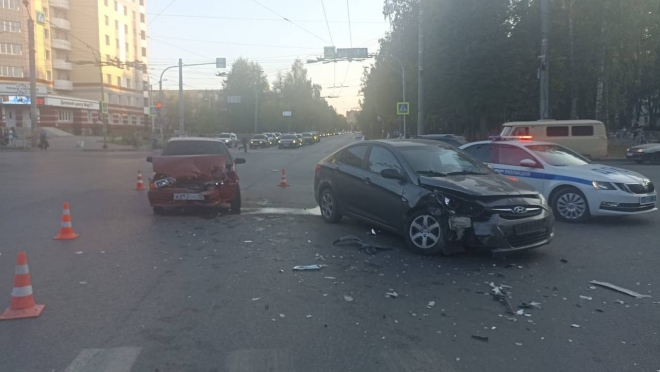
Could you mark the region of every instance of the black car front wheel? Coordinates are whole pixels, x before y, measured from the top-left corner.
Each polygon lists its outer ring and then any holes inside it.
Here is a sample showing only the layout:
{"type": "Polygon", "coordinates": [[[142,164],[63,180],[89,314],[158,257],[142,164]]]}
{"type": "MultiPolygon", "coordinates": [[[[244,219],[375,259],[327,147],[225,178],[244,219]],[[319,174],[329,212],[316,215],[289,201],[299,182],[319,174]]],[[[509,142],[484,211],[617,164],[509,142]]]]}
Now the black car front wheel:
{"type": "Polygon", "coordinates": [[[325,221],[329,223],[336,223],[341,220],[342,216],[339,210],[339,205],[334,193],[331,188],[326,188],[321,192],[319,205],[320,207],[322,216],[325,221]]]}
{"type": "Polygon", "coordinates": [[[404,233],[407,244],[412,251],[418,254],[430,256],[438,255],[442,253],[446,245],[445,234],[446,229],[438,216],[431,215],[425,210],[420,210],[407,218],[404,228],[404,233]]]}
{"type": "Polygon", "coordinates": [[[231,202],[230,205],[230,213],[233,214],[240,214],[241,212],[241,196],[240,187],[237,186],[237,189],[235,197],[231,202]]]}

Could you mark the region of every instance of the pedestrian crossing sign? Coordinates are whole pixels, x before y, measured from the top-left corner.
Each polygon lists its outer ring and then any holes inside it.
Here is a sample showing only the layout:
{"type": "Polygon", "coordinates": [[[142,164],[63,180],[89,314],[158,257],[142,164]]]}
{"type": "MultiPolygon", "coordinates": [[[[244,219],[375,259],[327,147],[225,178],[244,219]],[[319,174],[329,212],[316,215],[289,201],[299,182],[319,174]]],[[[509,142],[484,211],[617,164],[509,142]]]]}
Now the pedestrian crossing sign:
{"type": "Polygon", "coordinates": [[[397,105],[397,114],[400,115],[409,115],[409,102],[398,102],[397,105]]]}

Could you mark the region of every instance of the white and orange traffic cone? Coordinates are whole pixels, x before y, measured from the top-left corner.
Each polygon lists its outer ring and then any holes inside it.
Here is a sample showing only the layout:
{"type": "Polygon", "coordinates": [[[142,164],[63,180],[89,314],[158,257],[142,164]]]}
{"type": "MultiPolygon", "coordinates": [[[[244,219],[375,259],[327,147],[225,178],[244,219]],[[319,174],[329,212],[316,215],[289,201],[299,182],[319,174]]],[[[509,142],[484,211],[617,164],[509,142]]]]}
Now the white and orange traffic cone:
{"type": "Polygon", "coordinates": [[[284,188],[284,187],[288,187],[290,186],[287,181],[286,174],[286,173],[285,169],[282,169],[281,182],[278,186],[284,188]]]}
{"type": "Polygon", "coordinates": [[[140,170],[138,170],[137,180],[137,184],[135,190],[141,191],[146,189],[144,185],[142,175],[140,170]]]}
{"type": "Polygon", "coordinates": [[[53,239],[58,240],[71,240],[75,239],[80,236],[74,233],[72,226],[72,221],[68,202],[65,202],[63,206],[63,211],[61,223],[60,233],[53,239]]]}
{"type": "Polygon", "coordinates": [[[0,320],[5,320],[38,317],[46,305],[37,305],[35,302],[26,254],[25,252],[19,252],[17,256],[17,265],[15,269],[14,286],[11,295],[11,300],[10,307],[5,310],[0,316],[0,320]]]}

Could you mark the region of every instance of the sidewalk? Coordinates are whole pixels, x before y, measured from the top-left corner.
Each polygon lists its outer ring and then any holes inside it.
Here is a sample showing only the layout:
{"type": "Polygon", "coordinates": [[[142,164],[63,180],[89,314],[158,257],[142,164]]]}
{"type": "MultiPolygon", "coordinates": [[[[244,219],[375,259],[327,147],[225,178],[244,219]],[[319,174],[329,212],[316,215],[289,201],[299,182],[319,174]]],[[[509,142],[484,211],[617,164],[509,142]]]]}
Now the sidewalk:
{"type": "MultiPolygon", "coordinates": [[[[85,151],[140,151],[132,146],[120,145],[108,143],[106,149],[103,148],[103,137],[99,136],[71,136],[67,137],[49,138],[50,147],[48,151],[72,150],[85,151]]],[[[148,150],[145,146],[140,150],[148,150]]]]}

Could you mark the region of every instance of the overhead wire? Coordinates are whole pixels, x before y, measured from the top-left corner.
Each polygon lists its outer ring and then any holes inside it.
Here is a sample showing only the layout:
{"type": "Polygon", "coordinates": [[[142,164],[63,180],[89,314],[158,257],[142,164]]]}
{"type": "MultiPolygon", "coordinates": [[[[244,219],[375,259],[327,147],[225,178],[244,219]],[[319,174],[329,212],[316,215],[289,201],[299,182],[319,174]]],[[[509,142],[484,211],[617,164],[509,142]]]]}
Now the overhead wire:
{"type": "Polygon", "coordinates": [[[353,46],[352,35],[352,31],[351,20],[350,11],[349,0],[346,1],[346,2],[348,18],[349,31],[350,43],[351,49],[353,46]]]}
{"type": "Polygon", "coordinates": [[[262,4],[256,0],[251,0],[255,3],[260,6],[276,15],[284,20],[300,29],[325,43],[327,43],[328,42],[324,39],[318,36],[306,29],[294,22],[262,4]]]}
{"type": "MultiPolygon", "coordinates": [[[[195,15],[173,14],[161,14],[160,17],[185,18],[210,19],[232,20],[239,21],[252,21],[275,22],[289,22],[288,19],[276,18],[264,18],[242,17],[213,16],[209,15],[195,15]]],[[[296,19],[289,20],[295,22],[308,23],[325,23],[325,20],[316,20],[296,19]]],[[[382,24],[382,21],[354,21],[351,23],[362,24],[382,24]]],[[[338,20],[328,20],[329,23],[345,23],[348,21],[338,20]]],[[[154,15],[157,13],[147,13],[147,15],[154,15]]]]}
{"type": "Polygon", "coordinates": [[[256,44],[239,43],[231,42],[215,41],[209,40],[193,39],[173,37],[169,36],[164,36],[160,35],[156,38],[166,38],[171,40],[175,40],[196,42],[207,43],[219,44],[234,45],[245,46],[266,47],[279,48],[292,49],[315,50],[318,48],[305,47],[299,46],[286,46],[278,45],[256,44]]]}
{"type": "Polygon", "coordinates": [[[320,0],[321,2],[322,7],[326,23],[328,31],[330,38],[331,43],[333,46],[335,45],[333,39],[329,24],[326,11],[323,0],[320,0]]]}
{"type": "Polygon", "coordinates": [[[155,17],[149,21],[148,26],[150,26],[154,21],[160,17],[163,12],[167,10],[170,6],[174,4],[177,0],[172,0],[161,12],[157,13],[155,17]]]}

